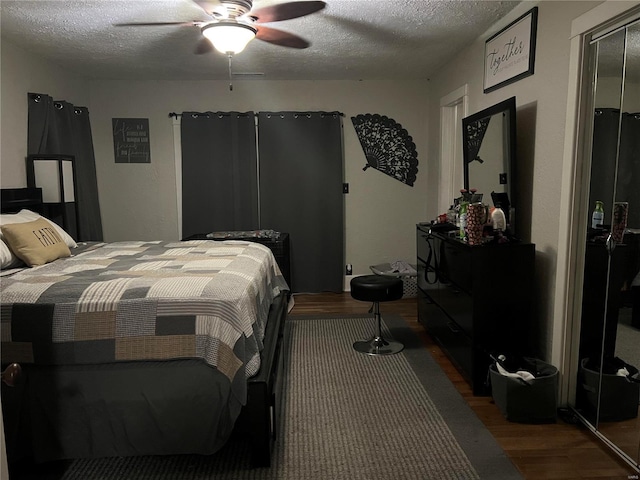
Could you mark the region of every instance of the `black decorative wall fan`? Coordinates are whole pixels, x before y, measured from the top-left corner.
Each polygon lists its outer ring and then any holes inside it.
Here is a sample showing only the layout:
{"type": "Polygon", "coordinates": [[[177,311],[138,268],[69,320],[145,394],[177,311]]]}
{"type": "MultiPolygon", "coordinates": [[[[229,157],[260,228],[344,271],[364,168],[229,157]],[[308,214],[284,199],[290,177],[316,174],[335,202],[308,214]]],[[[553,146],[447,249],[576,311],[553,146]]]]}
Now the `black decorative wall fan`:
{"type": "Polygon", "coordinates": [[[418,164],[416,148],[411,136],[401,125],[388,117],[375,114],[365,114],[351,117],[353,124],[367,160],[367,164],[362,170],[372,167],[410,186],[414,184],[418,170],[418,164]]]}
{"type": "Polygon", "coordinates": [[[118,23],[113,26],[134,27],[161,26],[189,26],[199,28],[203,36],[195,46],[194,53],[203,54],[208,52],[215,48],[229,55],[239,53],[249,41],[254,38],[273,44],[285,47],[300,49],[306,48],[310,45],[308,41],[294,34],[261,25],[265,23],[276,22],[305,16],[319,11],[325,8],[326,2],[317,0],[305,1],[295,1],[276,4],[253,10],[253,0],[191,0],[202,9],[203,13],[209,19],[180,22],[171,21],[163,22],[133,23],[118,23]],[[241,38],[245,40],[238,49],[229,45],[229,38],[241,38]]]}

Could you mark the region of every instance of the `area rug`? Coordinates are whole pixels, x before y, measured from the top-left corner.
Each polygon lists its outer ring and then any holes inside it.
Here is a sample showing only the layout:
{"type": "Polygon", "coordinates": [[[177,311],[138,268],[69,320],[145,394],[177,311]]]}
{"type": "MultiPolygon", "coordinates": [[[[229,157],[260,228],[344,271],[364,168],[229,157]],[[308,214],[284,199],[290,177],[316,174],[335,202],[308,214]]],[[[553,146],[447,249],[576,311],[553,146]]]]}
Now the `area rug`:
{"type": "Polygon", "coordinates": [[[271,467],[254,469],[249,466],[250,455],[245,444],[234,441],[213,456],[193,455],[76,460],[64,465],[58,477],[67,480],[113,480],[117,479],[172,480],[236,479],[247,480],[411,479],[416,480],[439,479],[518,479],[522,477],[507,456],[459,394],[418,338],[399,316],[387,316],[384,320],[384,334],[403,343],[405,347],[401,353],[388,356],[372,356],[356,352],[352,347],[353,341],[365,339],[373,333],[373,318],[366,316],[289,317],[286,325],[290,339],[287,351],[288,363],[282,419],[271,467]]]}

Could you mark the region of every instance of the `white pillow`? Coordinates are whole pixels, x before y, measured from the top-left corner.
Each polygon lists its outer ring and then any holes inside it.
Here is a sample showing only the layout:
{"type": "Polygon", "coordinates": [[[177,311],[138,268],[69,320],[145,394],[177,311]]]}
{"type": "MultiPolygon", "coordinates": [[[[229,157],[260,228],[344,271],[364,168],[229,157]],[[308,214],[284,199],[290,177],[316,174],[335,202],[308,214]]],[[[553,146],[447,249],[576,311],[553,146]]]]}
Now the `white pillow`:
{"type": "Polygon", "coordinates": [[[7,245],[4,240],[0,240],[0,270],[3,270],[16,267],[22,265],[22,261],[17,257],[13,253],[7,245]]]}
{"type": "MultiPolygon", "coordinates": [[[[73,248],[77,247],[77,244],[73,238],[58,225],[54,222],[47,219],[36,213],[26,209],[24,209],[15,214],[0,214],[0,226],[16,223],[22,223],[34,221],[40,218],[44,218],[50,222],[57,231],[58,233],[69,248],[73,248]]],[[[0,239],[4,240],[2,235],[0,232],[0,239]]]]}

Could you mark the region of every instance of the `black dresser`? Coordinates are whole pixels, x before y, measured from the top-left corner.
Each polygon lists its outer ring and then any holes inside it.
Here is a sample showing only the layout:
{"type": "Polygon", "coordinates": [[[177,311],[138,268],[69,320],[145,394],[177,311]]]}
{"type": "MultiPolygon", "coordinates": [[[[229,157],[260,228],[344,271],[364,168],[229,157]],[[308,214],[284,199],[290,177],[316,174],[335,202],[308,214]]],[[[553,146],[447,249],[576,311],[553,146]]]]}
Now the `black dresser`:
{"type": "Polygon", "coordinates": [[[266,246],[272,250],[276,261],[289,287],[290,291],[293,291],[291,280],[290,255],[290,247],[289,234],[281,232],[277,238],[263,237],[226,237],[217,239],[207,237],[207,233],[199,233],[183,238],[183,241],[194,240],[242,240],[254,242],[262,244],[266,246]]]}
{"type": "Polygon", "coordinates": [[[443,349],[471,385],[476,396],[490,393],[486,384],[488,368],[492,361],[490,355],[509,354],[531,355],[531,313],[533,302],[535,245],[524,243],[492,244],[472,246],[444,233],[432,232],[429,226],[418,224],[417,228],[418,318],[430,335],[443,349]]]}

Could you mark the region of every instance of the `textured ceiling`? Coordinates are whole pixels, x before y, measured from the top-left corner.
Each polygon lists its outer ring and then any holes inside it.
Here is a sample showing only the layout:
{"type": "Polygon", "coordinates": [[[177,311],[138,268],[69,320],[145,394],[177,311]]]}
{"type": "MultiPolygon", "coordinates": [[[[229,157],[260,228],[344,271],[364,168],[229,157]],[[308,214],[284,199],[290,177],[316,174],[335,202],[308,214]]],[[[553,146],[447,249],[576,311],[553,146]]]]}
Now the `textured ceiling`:
{"type": "MultiPolygon", "coordinates": [[[[296,34],[310,41],[312,46],[303,50],[285,48],[255,40],[241,53],[232,58],[233,73],[261,73],[265,79],[320,80],[365,79],[425,79],[517,5],[520,1],[348,0],[326,0],[327,6],[323,11],[301,18],[278,22],[266,25],[296,34]]],[[[189,0],[35,0],[0,0],[1,37],[28,51],[35,52],[86,77],[116,79],[198,79],[228,79],[229,67],[226,56],[214,51],[200,56],[192,53],[201,33],[196,26],[113,27],[114,23],[208,20],[200,8],[189,0]]],[[[254,0],[254,9],[286,1],[254,0]]]]}

